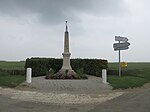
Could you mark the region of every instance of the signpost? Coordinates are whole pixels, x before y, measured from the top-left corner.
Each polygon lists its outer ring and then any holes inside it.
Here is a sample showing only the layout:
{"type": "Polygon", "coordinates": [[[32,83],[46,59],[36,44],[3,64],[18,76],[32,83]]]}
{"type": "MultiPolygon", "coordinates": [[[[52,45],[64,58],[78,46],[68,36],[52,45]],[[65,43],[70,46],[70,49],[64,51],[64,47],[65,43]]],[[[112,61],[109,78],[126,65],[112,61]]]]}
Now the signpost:
{"type": "Polygon", "coordinates": [[[115,51],[124,50],[128,49],[130,47],[124,47],[120,48],[114,48],[115,51]]]}
{"type": "Polygon", "coordinates": [[[119,77],[121,77],[121,69],[120,56],[120,50],[125,50],[129,48],[130,43],[126,41],[128,41],[128,38],[127,37],[115,36],[115,41],[118,41],[118,43],[114,43],[113,45],[114,51],[119,51],[119,77]]]}
{"type": "Polygon", "coordinates": [[[128,38],[127,37],[115,36],[115,41],[122,41],[127,42],[128,40],[128,38]]]}
{"type": "Polygon", "coordinates": [[[114,43],[113,47],[115,48],[113,49],[117,48],[115,49],[119,48],[123,48],[122,49],[127,47],[131,44],[129,42],[125,42],[123,43],[114,43]]]}

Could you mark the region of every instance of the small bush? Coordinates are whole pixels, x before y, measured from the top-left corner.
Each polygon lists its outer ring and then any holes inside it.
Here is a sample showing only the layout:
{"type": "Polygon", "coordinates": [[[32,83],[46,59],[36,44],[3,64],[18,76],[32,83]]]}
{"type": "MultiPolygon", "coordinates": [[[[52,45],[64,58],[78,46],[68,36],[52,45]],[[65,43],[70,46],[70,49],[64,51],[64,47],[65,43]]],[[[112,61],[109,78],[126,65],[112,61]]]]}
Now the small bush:
{"type": "Polygon", "coordinates": [[[83,75],[84,71],[84,70],[85,69],[81,68],[76,71],[76,72],[79,77],[81,77],[83,75]]]}
{"type": "Polygon", "coordinates": [[[88,77],[84,74],[84,70],[85,69],[81,68],[79,69],[78,69],[76,73],[77,73],[78,77],[81,79],[88,79],[88,77]]]}
{"type": "Polygon", "coordinates": [[[45,79],[55,79],[55,74],[54,76],[55,71],[51,68],[50,69],[47,73],[45,79]]]}

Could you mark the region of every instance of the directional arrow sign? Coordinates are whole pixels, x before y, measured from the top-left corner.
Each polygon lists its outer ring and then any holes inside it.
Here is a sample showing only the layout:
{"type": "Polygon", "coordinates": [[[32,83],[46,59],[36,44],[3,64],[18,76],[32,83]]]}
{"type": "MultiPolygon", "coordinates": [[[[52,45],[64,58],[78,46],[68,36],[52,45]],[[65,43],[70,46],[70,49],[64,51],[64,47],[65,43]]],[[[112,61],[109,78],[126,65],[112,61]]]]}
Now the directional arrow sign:
{"type": "Polygon", "coordinates": [[[128,41],[128,38],[127,37],[115,36],[115,41],[120,41],[118,43],[114,43],[113,46],[113,47],[115,51],[120,51],[118,52],[119,54],[119,75],[121,78],[121,72],[120,59],[120,54],[121,50],[125,50],[129,48],[130,43],[126,41],[128,41]]]}
{"type": "Polygon", "coordinates": [[[115,41],[122,41],[127,42],[128,40],[128,38],[127,37],[115,36],[115,41]]]}
{"type": "Polygon", "coordinates": [[[129,42],[125,42],[123,43],[114,43],[113,46],[114,48],[127,47],[131,44],[129,42]]]}
{"type": "Polygon", "coordinates": [[[121,50],[125,50],[129,48],[130,47],[121,47],[119,48],[114,48],[115,51],[121,50]]]}

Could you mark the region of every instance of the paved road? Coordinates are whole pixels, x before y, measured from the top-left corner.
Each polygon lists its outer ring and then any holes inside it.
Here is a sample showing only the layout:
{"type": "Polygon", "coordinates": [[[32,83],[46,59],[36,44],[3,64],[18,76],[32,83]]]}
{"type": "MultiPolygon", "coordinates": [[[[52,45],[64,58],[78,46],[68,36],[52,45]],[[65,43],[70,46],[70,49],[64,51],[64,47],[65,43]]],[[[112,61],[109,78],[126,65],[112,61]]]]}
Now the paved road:
{"type": "Polygon", "coordinates": [[[9,97],[5,97],[1,95],[0,96],[0,112],[149,112],[150,110],[150,85],[149,87],[138,89],[133,90],[129,90],[128,92],[121,96],[106,102],[98,104],[99,103],[93,104],[71,105],[70,103],[69,105],[63,104],[54,104],[38,103],[28,102],[17,100],[10,99],[9,97]]]}
{"type": "Polygon", "coordinates": [[[87,104],[89,105],[61,105],[41,103],[23,102],[25,101],[14,100],[7,97],[0,96],[0,112],[86,112],[94,107],[92,106],[94,105],[87,104]]]}
{"type": "Polygon", "coordinates": [[[150,88],[144,88],[146,89],[142,89],[130,92],[119,97],[114,99],[98,105],[94,107],[95,108],[89,111],[90,112],[150,112],[150,88]]]}

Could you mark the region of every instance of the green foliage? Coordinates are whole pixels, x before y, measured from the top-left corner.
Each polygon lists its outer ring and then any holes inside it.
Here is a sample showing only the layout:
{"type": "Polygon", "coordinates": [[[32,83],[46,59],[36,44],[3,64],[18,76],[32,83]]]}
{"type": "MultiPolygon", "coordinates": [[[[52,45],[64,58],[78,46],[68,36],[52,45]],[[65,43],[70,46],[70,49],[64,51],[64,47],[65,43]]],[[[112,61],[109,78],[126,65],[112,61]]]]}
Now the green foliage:
{"type": "MultiPolygon", "coordinates": [[[[48,68],[52,68],[55,72],[56,73],[61,69],[63,62],[63,60],[62,59],[46,58],[33,58],[29,59],[30,58],[26,59],[25,68],[32,68],[33,77],[34,76],[41,76],[46,75],[46,72],[50,69],[48,68]]],[[[101,73],[96,71],[101,71],[102,69],[106,69],[107,67],[107,60],[95,59],[71,59],[71,62],[70,62],[73,69],[76,72],[78,69],[83,68],[84,71],[82,72],[85,74],[96,75],[96,72],[100,74],[101,73]]]]}
{"type": "Polygon", "coordinates": [[[76,72],[79,78],[84,79],[88,79],[88,77],[84,74],[84,70],[85,69],[81,68],[76,71],[76,72]]]}
{"type": "Polygon", "coordinates": [[[56,72],[51,68],[50,68],[46,75],[45,79],[54,79],[55,75],[54,73],[56,72]]]}
{"type": "Polygon", "coordinates": [[[50,70],[46,73],[49,74],[54,74],[55,72],[51,67],[50,70]]]}
{"type": "Polygon", "coordinates": [[[76,71],[76,72],[79,76],[83,75],[84,71],[84,70],[85,69],[81,68],[76,71]]]}

